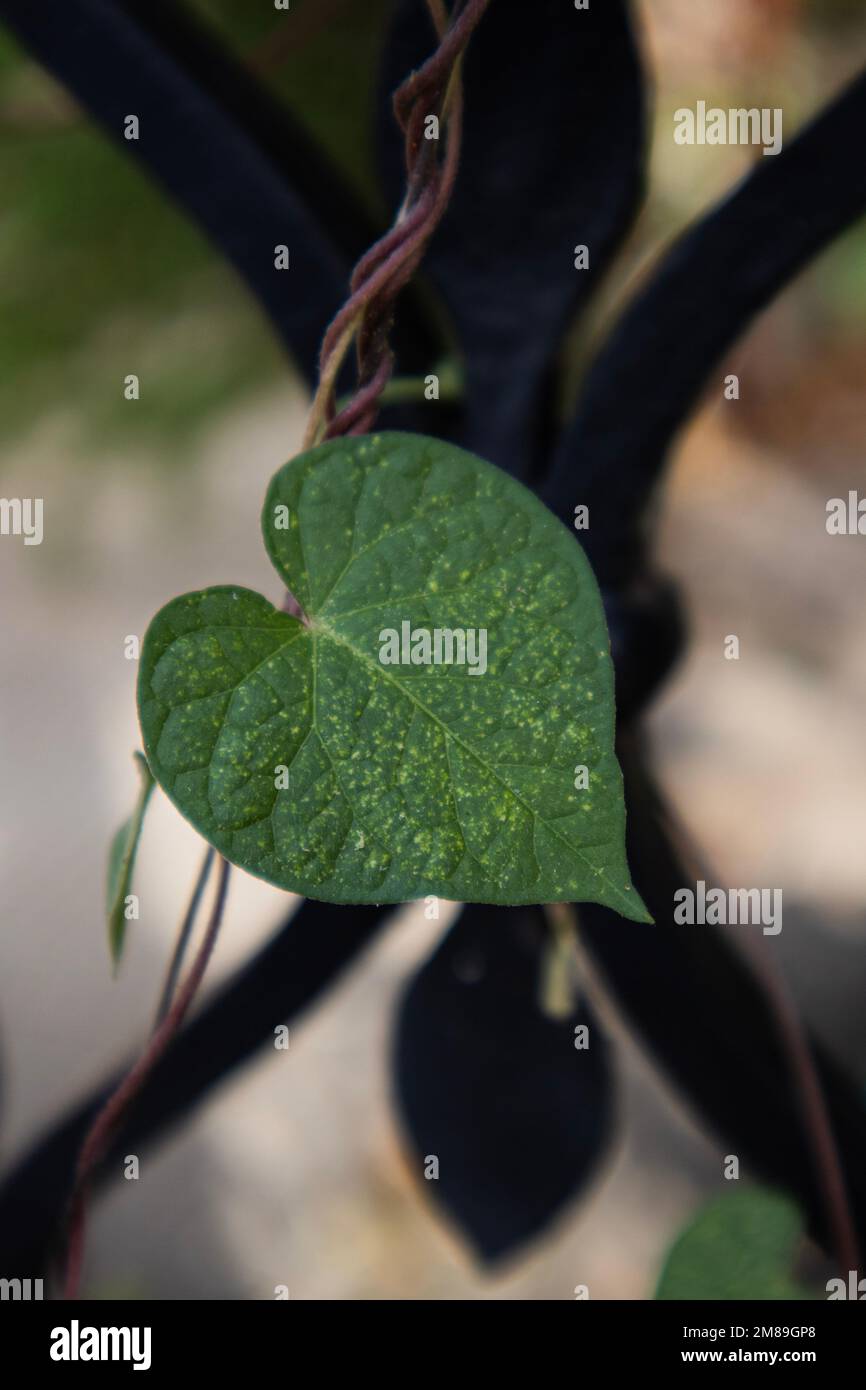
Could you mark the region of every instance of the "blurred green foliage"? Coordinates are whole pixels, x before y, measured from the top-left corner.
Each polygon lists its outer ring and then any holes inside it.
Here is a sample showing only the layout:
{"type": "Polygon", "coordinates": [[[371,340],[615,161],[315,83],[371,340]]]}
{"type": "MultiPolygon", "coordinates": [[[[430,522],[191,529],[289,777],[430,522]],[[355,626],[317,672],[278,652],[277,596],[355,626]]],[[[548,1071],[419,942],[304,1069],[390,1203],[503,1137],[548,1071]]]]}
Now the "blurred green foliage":
{"type": "MultiPolygon", "coordinates": [[[[0,339],[0,417],[5,441],[52,415],[63,417],[67,446],[96,460],[149,446],[174,467],[199,429],[248,393],[286,379],[289,366],[263,315],[233,271],[159,188],[0,29],[0,170],[5,194],[0,246],[4,264],[2,303],[5,331],[0,339]],[[141,377],[141,399],[132,406],[123,397],[123,377],[132,371],[141,377]]],[[[270,71],[265,77],[369,203],[375,203],[369,135],[376,58],[389,0],[370,0],[362,6],[323,0],[294,0],[288,14],[231,0],[195,0],[195,6],[239,56],[270,71]],[[279,34],[296,25],[297,39],[283,52],[279,34]]]]}
{"type": "Polygon", "coordinates": [[[861,220],[845,234],[805,272],[805,280],[811,291],[815,304],[819,306],[826,326],[835,335],[842,333],[862,339],[866,306],[866,221],[861,220]]]}
{"type": "Polygon", "coordinates": [[[806,1300],[817,1296],[797,1284],[791,1270],[802,1232],[802,1220],[797,1207],[786,1198],[771,1191],[748,1188],[708,1202],[674,1243],[667,1257],[655,1295],[658,1300],[806,1300]]]}

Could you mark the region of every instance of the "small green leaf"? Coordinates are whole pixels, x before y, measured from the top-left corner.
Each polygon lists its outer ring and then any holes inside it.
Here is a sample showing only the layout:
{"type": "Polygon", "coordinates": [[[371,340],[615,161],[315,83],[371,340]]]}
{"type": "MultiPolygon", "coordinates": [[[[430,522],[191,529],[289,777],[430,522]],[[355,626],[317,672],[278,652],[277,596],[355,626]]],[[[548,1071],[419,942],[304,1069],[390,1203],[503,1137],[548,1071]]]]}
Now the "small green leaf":
{"type": "Polygon", "coordinates": [[[146,759],[137,751],[134,756],[141,776],[141,786],[133,814],[119,829],[114,836],[109,850],[107,884],[107,910],[109,946],[115,969],[119,963],[123,948],[126,925],[125,909],[127,897],[130,891],[137,849],[147,805],[155,783],[146,759]]]}
{"type": "Polygon", "coordinates": [[[749,1189],[724,1196],[709,1202],[675,1242],[668,1255],[656,1292],[657,1300],[806,1300],[817,1296],[795,1282],[791,1270],[804,1223],[797,1208],[789,1199],[767,1190],[749,1189]]]}
{"type": "Polygon", "coordinates": [[[592,899],[636,920],[650,920],[629,878],[625,857],[623,784],[614,753],[613,673],[601,600],[591,569],[574,537],[527,489],[491,465],[451,445],[416,435],[384,434],[331,441],[290,461],[272,479],[263,513],[264,541],[277,571],[304,612],[303,622],[247,589],[219,586],[168,603],[149,626],[140,662],[139,709],[147,757],[158,781],[183,814],[228,860],[286,889],[333,902],[397,902],[432,894],[455,900],[510,904],[592,899]],[[413,652],[429,662],[403,663],[413,652]]]}

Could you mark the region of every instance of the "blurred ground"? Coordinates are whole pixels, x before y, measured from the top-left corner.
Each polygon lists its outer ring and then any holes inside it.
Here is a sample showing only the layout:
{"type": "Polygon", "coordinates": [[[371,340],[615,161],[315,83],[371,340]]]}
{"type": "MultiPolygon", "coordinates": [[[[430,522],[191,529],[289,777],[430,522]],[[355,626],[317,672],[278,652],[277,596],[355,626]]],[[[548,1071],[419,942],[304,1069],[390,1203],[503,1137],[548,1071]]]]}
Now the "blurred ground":
{"type": "MultiPolygon", "coordinates": [[[[25,410],[9,423],[2,466],[4,496],[46,496],[45,544],[0,546],[2,633],[0,752],[4,791],[0,843],[0,1029],[6,1097],[2,1160],[139,1041],[148,1023],[176,922],[199,856],[196,837],[158,795],[148,821],[137,880],[143,906],[119,981],[110,982],[102,916],[106,843],[135,796],[134,667],[122,650],[168,596],[208,582],[238,581],[277,597],[277,585],[257,536],[264,483],[299,442],[304,402],[231,276],[193,264],[201,249],[188,246],[168,298],[144,315],[134,304],[56,342],[49,379],[29,371],[25,410]],[[191,405],[177,387],[170,418],[192,412],[198,428],[170,433],[152,401],[190,366],[191,405]],[[117,379],[142,363],[148,389],[101,428],[117,379]]],[[[682,582],[691,614],[692,646],[650,717],[662,782],[723,883],[784,888],[785,929],[769,943],[811,1017],[861,1078],[866,1076],[866,911],[864,688],[866,684],[866,540],[826,535],[825,500],[865,484],[866,261],[862,228],[820,261],[760,322],[719,376],[677,450],[660,517],[659,558],[682,582]],[[721,400],[726,372],[739,372],[741,400],[721,400]],[[741,660],[724,660],[723,639],[738,634],[741,660]]],[[[419,921],[410,909],[322,1006],[293,1030],[290,1052],[263,1054],[143,1164],[139,1183],[118,1183],[96,1208],[90,1264],[90,1293],[167,1298],[267,1298],[284,1282],[295,1298],[566,1298],[583,1282],[594,1298],[650,1296],[664,1250],[700,1199],[721,1188],[721,1148],[699,1131],[635,1044],[622,1044],[620,1146],[581,1204],[515,1269],[484,1278],[424,1208],[406,1171],[388,1093],[387,1048],[394,998],[445,924],[419,921]]],[[[645,4],[658,77],[653,199],[608,296],[612,302],[662,239],[743,172],[744,151],[688,150],[689,164],[671,159],[670,112],[697,97],[773,90],[795,127],[851,73],[866,53],[866,27],[839,14],[838,28],[812,29],[808,6],[732,1],[727,7],[663,0],[645,4]]],[[[211,985],[270,933],[286,909],[277,891],[237,874],[211,985]]],[[[38,324],[22,319],[22,336],[39,342],[38,324]]],[[[56,238],[62,208],[43,216],[56,238]]],[[[168,243],[172,214],[154,214],[168,243]]]]}

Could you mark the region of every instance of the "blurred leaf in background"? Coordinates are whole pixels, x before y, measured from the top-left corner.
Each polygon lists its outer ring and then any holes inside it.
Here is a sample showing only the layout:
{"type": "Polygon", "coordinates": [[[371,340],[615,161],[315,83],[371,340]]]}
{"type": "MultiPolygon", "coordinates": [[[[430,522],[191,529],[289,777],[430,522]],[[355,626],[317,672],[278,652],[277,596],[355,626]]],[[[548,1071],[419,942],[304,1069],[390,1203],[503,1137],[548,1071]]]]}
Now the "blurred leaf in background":
{"type": "Polygon", "coordinates": [[[791,1271],[804,1224],[796,1206],[786,1198],[769,1190],[749,1189],[718,1198],[706,1204],[669,1250],[655,1295],[657,1300],[808,1300],[818,1296],[796,1282],[791,1271]]]}

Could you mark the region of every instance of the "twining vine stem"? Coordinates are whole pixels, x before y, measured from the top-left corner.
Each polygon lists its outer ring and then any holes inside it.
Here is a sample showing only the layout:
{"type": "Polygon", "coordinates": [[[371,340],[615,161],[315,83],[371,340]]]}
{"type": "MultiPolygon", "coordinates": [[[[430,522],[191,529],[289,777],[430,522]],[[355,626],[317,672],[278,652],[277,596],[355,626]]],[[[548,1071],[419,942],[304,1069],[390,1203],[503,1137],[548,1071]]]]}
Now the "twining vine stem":
{"type": "MultiPolygon", "coordinates": [[[[743,934],[734,938],[763,992],[791,1078],[823,1206],[836,1263],[841,1273],[860,1270],[860,1249],[837,1142],[809,1039],[790,991],[761,943],[743,934]]],[[[580,960],[580,973],[591,981],[594,1001],[602,1004],[612,1031],[620,1033],[617,1010],[579,942],[579,919],[572,904],[548,904],[544,911],[552,929],[560,935],[568,930],[580,960]]],[[[693,866],[700,866],[702,858],[689,832],[668,806],[664,807],[670,838],[680,844],[682,854],[693,866]]],[[[700,869],[700,876],[706,877],[706,869],[700,869]]]]}
{"type": "MultiPolygon", "coordinates": [[[[308,448],[324,439],[368,431],[373,426],[382,394],[393,372],[393,359],[389,339],[395,300],[416,270],[448,204],[456,176],[460,147],[462,102],[460,84],[461,59],[469,38],[490,0],[457,0],[449,16],[442,0],[426,0],[440,42],[431,57],[396,90],[393,108],[405,139],[406,193],[392,228],[359,260],[350,280],[350,296],[325,333],[320,356],[319,384],[313,399],[303,447],[308,448]],[[353,341],[357,342],[357,381],[354,394],[338,411],[335,398],[337,377],[353,341]],[[445,150],[441,159],[437,150],[443,133],[445,150]]],[[[130,1106],[178,1033],[199,988],[218,935],[227,897],[230,864],[220,855],[216,897],[204,936],[184,983],[176,985],[214,856],[211,848],[206,853],[168,969],[152,1033],[146,1049],[96,1117],[84,1141],[76,1169],[68,1221],[64,1297],[71,1300],[78,1296],[84,1256],[88,1194],[94,1173],[110,1149],[130,1106]]],[[[293,611],[291,596],[287,596],[287,611],[293,611]]]]}
{"type": "MultiPolygon", "coordinates": [[[[737,939],[763,990],[793,1082],[825,1212],[835,1262],[842,1273],[860,1269],[860,1251],[841,1163],[828,1109],[811,1049],[797,1009],[785,984],[759,945],[744,936],[737,939]]],[[[630,1039],[603,981],[580,941],[578,914],[571,903],[553,903],[544,906],[545,916],[552,931],[561,943],[566,934],[570,935],[572,953],[588,992],[608,1031],[627,1045],[630,1039]]],[[[569,970],[567,977],[570,983],[574,979],[569,970]]]]}
{"type": "Polygon", "coordinates": [[[490,0],[472,0],[456,5],[449,20],[441,0],[427,1],[441,43],[433,55],[401,84],[394,96],[394,112],[405,139],[406,193],[391,229],[360,259],[350,280],[350,296],[325,333],[320,356],[320,377],[302,447],[309,448],[326,438],[367,432],[374,424],[379,402],[393,370],[393,357],[388,342],[395,300],[417,268],[450,200],[458,167],[462,129],[462,98],[460,78],[464,49],[490,0]],[[353,397],[337,413],[334,393],[339,371],[354,340],[357,353],[357,385],[353,397]],[[444,156],[438,153],[444,140],[444,156]]]}
{"type": "MultiPolygon", "coordinates": [[[[743,933],[733,937],[763,992],[775,1026],[781,1050],[789,1068],[801,1115],[805,1135],[823,1204],[836,1261],[841,1273],[860,1269],[860,1250],[846,1182],[829,1112],[807,1032],[785,980],[766,950],[762,938],[754,939],[743,933]]],[[[670,807],[666,807],[669,832],[679,843],[693,866],[699,866],[702,858],[691,835],[670,807]]]]}
{"type": "Polygon", "coordinates": [[[791,1069],[804,1127],[824,1205],[837,1264],[841,1274],[860,1270],[860,1250],[838,1148],[835,1138],[828,1108],[808,1038],[798,1011],[784,981],[775,969],[761,943],[744,938],[740,944],[761,982],[774,1019],[780,1043],[791,1069]]]}
{"type": "Polygon", "coordinates": [[[198,990],[216,941],[225,908],[230,868],[226,860],[220,856],[216,896],[202,941],[189,972],[165,1016],[155,1029],[145,1050],[97,1116],[84,1141],[77,1165],[69,1218],[66,1275],[64,1295],[66,1299],[77,1299],[83,1260],[88,1191],[93,1173],[105,1156],[123,1121],[129,1107],[179,1031],[198,990]]]}

